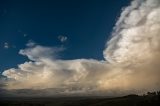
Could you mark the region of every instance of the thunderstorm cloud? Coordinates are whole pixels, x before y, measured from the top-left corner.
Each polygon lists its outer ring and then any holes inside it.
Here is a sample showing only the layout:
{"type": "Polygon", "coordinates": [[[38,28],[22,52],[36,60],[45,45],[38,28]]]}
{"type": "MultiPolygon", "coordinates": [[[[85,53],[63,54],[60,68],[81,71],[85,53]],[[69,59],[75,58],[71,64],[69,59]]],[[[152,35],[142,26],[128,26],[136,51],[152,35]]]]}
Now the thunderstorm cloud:
{"type": "MultiPolygon", "coordinates": [[[[158,90],[160,87],[160,48],[160,0],[133,0],[129,6],[123,9],[121,14],[113,30],[111,39],[106,43],[106,47],[103,52],[105,60],[99,61],[100,60],[88,59],[62,60],[57,58],[58,53],[64,49],[60,48],[46,47],[35,44],[24,49],[19,52],[22,55],[27,56],[29,60],[22,64],[18,65],[18,68],[13,68],[6,70],[1,74],[4,76],[6,76],[7,80],[3,81],[5,85],[3,89],[33,89],[35,90],[53,88],[64,88],[61,92],[66,93],[77,93],[75,92],[86,93],[90,91],[95,92],[101,91],[113,95],[117,91],[120,93],[129,93],[133,92],[140,93],[151,90],[158,90]]],[[[68,38],[64,38],[60,37],[62,42],[68,38]]]]}

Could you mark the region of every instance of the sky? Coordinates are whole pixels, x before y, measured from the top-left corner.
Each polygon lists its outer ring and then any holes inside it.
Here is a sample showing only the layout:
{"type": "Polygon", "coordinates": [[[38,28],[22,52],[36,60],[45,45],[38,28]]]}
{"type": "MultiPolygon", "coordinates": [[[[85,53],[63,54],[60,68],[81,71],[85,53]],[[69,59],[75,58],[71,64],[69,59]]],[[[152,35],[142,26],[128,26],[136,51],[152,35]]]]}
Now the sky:
{"type": "Polygon", "coordinates": [[[0,3],[0,63],[0,70],[1,72],[9,68],[14,67],[18,64],[23,62],[28,59],[18,54],[18,51],[23,48],[25,48],[26,42],[33,41],[40,45],[64,47],[67,50],[60,54],[59,58],[66,59],[91,58],[100,60],[104,60],[102,52],[105,46],[106,41],[109,37],[117,18],[121,12],[121,8],[129,4],[129,0],[120,0],[116,1],[112,0],[69,0],[37,0],[39,1],[33,0],[1,0],[0,3]],[[64,41],[61,41],[58,36],[63,36],[68,38],[64,41]]]}
{"type": "Polygon", "coordinates": [[[1,33],[0,64],[1,71],[0,80],[0,95],[16,95],[20,96],[25,95],[32,96],[37,94],[42,96],[57,95],[99,95],[116,96],[136,93],[137,94],[142,94],[149,91],[158,91],[160,88],[160,64],[160,0],[120,0],[116,1],[110,0],[75,1],[73,1],[40,1],[36,2],[24,1],[5,1],[1,3],[1,22],[0,26],[1,28],[0,35],[1,33]],[[20,89],[23,93],[18,93],[20,89]],[[36,93],[40,91],[42,93],[36,93]]]}

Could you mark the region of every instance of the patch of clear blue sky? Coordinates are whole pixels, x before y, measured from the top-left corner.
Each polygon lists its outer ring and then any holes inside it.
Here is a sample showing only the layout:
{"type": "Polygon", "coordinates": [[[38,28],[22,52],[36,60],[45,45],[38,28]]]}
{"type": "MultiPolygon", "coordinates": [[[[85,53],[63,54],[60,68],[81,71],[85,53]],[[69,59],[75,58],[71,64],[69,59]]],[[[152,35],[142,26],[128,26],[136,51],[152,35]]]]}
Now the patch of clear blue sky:
{"type": "Polygon", "coordinates": [[[89,58],[101,60],[104,58],[102,53],[106,42],[109,37],[113,27],[121,11],[122,7],[127,6],[131,0],[0,0],[0,71],[13,67],[17,66],[17,64],[23,63],[27,58],[18,54],[19,49],[25,48],[25,44],[30,40],[34,41],[41,45],[48,46],[60,46],[62,45],[67,49],[59,55],[61,59],[77,59],[84,58],[88,59],[89,58]],[[66,42],[62,43],[56,38],[60,35],[67,36],[68,38],[66,42]],[[7,42],[11,46],[7,49],[4,48],[4,43],[7,42]],[[25,33],[28,36],[24,36],[25,33]]]}

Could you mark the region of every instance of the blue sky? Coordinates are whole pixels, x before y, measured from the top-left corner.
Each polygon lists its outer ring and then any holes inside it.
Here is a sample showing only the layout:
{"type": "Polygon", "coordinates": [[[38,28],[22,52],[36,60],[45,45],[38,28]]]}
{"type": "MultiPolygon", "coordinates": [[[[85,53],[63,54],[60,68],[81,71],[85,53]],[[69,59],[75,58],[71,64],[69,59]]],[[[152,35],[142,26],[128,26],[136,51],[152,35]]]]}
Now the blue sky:
{"type": "Polygon", "coordinates": [[[56,47],[60,47],[63,46],[66,50],[59,54],[61,59],[73,59],[86,58],[86,59],[90,58],[99,60],[103,60],[103,53],[104,46],[112,31],[114,25],[116,21],[120,14],[122,7],[127,6],[130,0],[1,0],[0,3],[0,70],[1,72],[6,69],[17,66],[17,64],[24,62],[27,58],[18,54],[19,50],[25,48],[28,41],[33,41],[40,45],[56,47]],[[67,38],[63,41],[59,40],[64,37],[67,38]]]}

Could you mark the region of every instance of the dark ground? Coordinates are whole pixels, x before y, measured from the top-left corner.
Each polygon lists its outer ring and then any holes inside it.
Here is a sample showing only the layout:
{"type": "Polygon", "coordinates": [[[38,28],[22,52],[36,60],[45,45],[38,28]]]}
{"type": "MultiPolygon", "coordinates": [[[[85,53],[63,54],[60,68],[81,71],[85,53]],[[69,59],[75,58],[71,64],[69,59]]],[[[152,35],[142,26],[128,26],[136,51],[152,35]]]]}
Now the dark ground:
{"type": "Polygon", "coordinates": [[[160,95],[154,94],[155,93],[151,93],[146,95],[141,96],[135,95],[130,95],[122,97],[111,98],[101,97],[68,97],[50,98],[1,98],[0,101],[0,106],[160,106],[160,95]]]}

